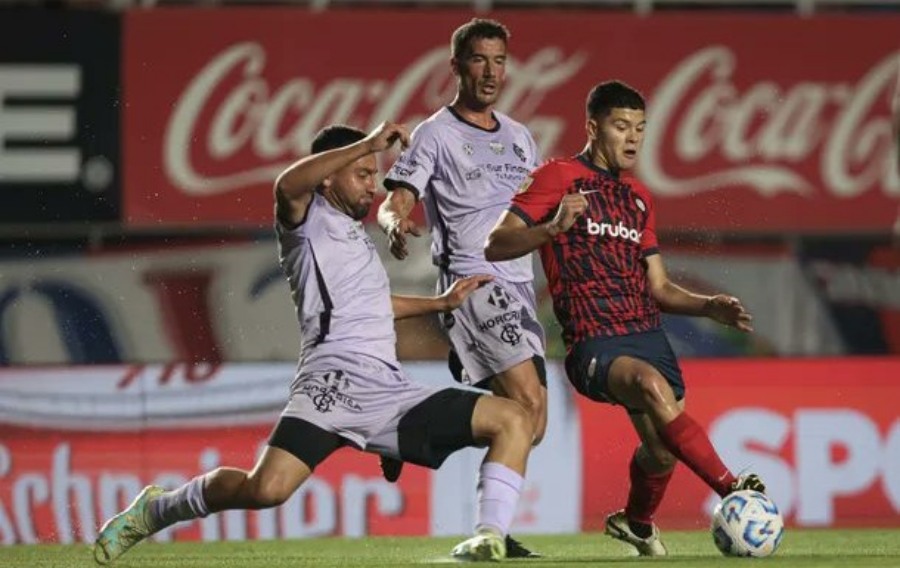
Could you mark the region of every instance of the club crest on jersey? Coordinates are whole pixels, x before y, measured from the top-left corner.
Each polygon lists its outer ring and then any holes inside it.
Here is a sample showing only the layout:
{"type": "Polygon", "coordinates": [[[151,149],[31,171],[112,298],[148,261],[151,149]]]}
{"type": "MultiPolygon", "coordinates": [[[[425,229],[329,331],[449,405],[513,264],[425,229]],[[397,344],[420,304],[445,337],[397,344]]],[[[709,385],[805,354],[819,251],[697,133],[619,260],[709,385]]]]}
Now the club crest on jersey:
{"type": "Polygon", "coordinates": [[[646,206],[642,199],[641,199],[637,197],[635,199],[635,203],[638,208],[642,212],[646,212],[646,206]]]}
{"type": "Polygon", "coordinates": [[[361,407],[356,400],[345,392],[349,387],[349,380],[344,375],[343,371],[327,372],[317,379],[304,382],[299,391],[309,397],[316,411],[323,413],[330,413],[336,406],[347,410],[362,411],[361,407]]]}
{"type": "Polygon", "coordinates": [[[525,163],[527,160],[524,150],[519,146],[517,144],[513,143],[513,150],[515,155],[519,158],[521,162],[525,163]]]}
{"type": "Polygon", "coordinates": [[[474,153],[474,146],[470,143],[467,142],[463,144],[462,149],[465,154],[471,157],[474,153]]]}
{"type": "Polygon", "coordinates": [[[501,340],[513,346],[517,345],[521,341],[522,335],[519,330],[519,326],[514,324],[505,324],[502,329],[500,335],[501,340]]]}
{"type": "Polygon", "coordinates": [[[491,151],[497,155],[502,155],[505,151],[505,146],[500,142],[490,142],[489,145],[491,151]]]}

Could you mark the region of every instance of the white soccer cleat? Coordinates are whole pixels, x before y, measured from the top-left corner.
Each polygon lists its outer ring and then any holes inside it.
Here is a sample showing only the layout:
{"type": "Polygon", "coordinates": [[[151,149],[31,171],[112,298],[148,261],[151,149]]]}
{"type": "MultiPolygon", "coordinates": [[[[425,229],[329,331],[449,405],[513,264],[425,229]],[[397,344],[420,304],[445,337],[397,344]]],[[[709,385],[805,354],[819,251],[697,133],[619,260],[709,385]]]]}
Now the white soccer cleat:
{"type": "Polygon", "coordinates": [[[486,531],[478,534],[466,540],[459,544],[452,550],[451,555],[454,558],[461,561],[479,562],[500,561],[506,557],[506,550],[505,541],[503,537],[492,532],[486,531]]]}
{"type": "Polygon", "coordinates": [[[640,556],[665,556],[669,553],[659,537],[659,530],[655,524],[652,525],[652,534],[646,538],[642,538],[633,533],[630,528],[623,509],[609,515],[606,520],[605,533],[611,537],[631,545],[635,548],[640,556]]]}
{"type": "Polygon", "coordinates": [[[108,520],[102,527],[93,547],[94,558],[97,563],[103,565],[109,564],[119,557],[136,544],[155,532],[150,521],[148,504],[152,499],[166,491],[160,487],[151,485],[144,488],[140,493],[125,510],[108,520]]]}

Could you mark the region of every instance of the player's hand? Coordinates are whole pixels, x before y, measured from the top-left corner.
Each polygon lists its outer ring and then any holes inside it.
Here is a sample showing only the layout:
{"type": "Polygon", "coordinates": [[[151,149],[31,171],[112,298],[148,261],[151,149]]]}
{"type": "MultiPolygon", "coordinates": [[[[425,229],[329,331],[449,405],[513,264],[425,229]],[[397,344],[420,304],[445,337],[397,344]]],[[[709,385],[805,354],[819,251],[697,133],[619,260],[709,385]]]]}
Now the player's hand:
{"type": "Polygon", "coordinates": [[[555,215],[550,224],[551,228],[557,233],[568,231],[574,224],[577,219],[587,210],[588,204],[587,199],[581,193],[572,193],[564,196],[560,202],[555,215]]]}
{"type": "Polygon", "coordinates": [[[413,221],[409,219],[401,219],[393,224],[388,231],[388,236],[391,255],[398,259],[403,260],[409,255],[406,236],[407,234],[418,237],[423,234],[422,229],[413,221]]]}
{"type": "Polygon", "coordinates": [[[708,299],[705,306],[705,312],[708,317],[722,324],[733,327],[745,332],[752,332],[752,317],[746,310],[739,299],[735,297],[719,294],[708,299]]]}
{"type": "Polygon", "coordinates": [[[494,280],[493,276],[487,275],[477,275],[457,279],[439,298],[444,302],[444,309],[441,311],[451,311],[459,307],[468,297],[473,292],[478,288],[494,280]]]}
{"type": "Polygon", "coordinates": [[[399,141],[402,148],[407,148],[410,136],[406,125],[385,121],[376,128],[365,138],[364,142],[368,144],[371,153],[385,151],[399,141]]]}

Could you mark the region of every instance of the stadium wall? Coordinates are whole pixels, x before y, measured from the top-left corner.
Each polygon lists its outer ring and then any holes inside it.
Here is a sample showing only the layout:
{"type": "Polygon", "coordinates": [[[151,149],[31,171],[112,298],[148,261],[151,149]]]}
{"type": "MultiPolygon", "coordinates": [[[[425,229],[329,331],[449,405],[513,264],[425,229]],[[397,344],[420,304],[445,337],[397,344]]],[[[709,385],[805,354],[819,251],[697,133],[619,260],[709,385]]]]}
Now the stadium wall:
{"type": "MultiPolygon", "coordinates": [[[[0,261],[0,365],[143,363],[166,361],[242,362],[296,360],[298,347],[297,322],[272,239],[255,242],[182,246],[124,247],[99,254],[82,252],[0,261]]],[[[666,316],[665,327],[677,353],[691,357],[790,356],[900,353],[900,249],[883,246],[841,246],[793,251],[783,247],[708,246],[703,248],[664,247],[664,254],[672,279],[701,292],[726,292],[740,297],[755,317],[755,334],[743,334],[703,319],[666,316]]],[[[438,274],[430,262],[428,238],[414,239],[410,259],[401,262],[390,258],[384,236],[375,226],[368,229],[383,259],[396,293],[431,294],[438,274]]],[[[402,359],[444,359],[447,345],[434,317],[398,323],[398,353],[402,359]]],[[[551,358],[564,356],[561,336],[543,279],[537,281],[540,319],[546,327],[551,358]]]]}

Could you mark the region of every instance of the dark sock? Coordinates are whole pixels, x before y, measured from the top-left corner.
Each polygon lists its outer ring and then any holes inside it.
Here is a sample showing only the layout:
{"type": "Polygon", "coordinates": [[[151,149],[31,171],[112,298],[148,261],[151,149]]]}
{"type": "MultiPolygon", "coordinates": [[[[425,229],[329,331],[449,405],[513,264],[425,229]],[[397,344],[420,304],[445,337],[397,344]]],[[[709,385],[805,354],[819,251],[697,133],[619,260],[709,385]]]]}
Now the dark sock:
{"type": "Polygon", "coordinates": [[[632,533],[633,533],[640,538],[645,539],[652,535],[652,524],[643,523],[638,521],[629,520],[628,525],[632,533]]]}

